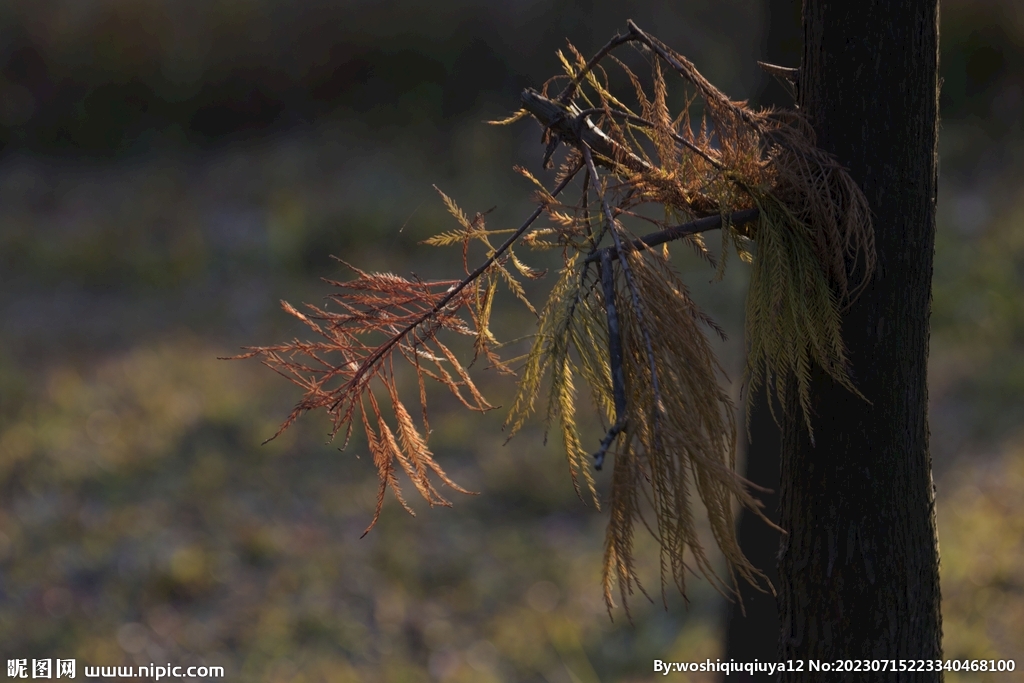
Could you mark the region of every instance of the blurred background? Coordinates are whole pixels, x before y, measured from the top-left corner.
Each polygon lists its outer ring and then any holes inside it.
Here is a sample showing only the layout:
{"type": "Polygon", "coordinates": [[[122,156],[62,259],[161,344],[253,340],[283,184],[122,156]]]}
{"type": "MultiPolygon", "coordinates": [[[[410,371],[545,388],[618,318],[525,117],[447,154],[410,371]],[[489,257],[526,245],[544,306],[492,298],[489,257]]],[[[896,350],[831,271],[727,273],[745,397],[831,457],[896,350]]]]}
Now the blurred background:
{"type": "MultiPolygon", "coordinates": [[[[555,53],[568,39],[589,55],[630,18],[689,56],[712,82],[734,98],[756,98],[767,86],[754,61],[764,57],[770,6],[738,0],[681,3],[581,2],[285,2],[281,0],[16,0],[0,5],[0,645],[4,658],[77,658],[79,665],[224,665],[230,681],[517,681],[568,683],[657,680],[651,661],[715,659],[723,654],[723,601],[704,581],[692,581],[688,604],[668,590],[667,609],[659,602],[655,546],[637,535],[653,605],[640,595],[608,617],[599,578],[606,516],[576,498],[560,448],[544,444],[540,420],[504,446],[500,414],[470,415],[439,394],[434,400],[431,444],[449,475],[480,496],[455,496],[453,509],[426,509],[410,490],[415,519],[389,498],[378,526],[360,540],[373,512],[377,475],[359,438],[339,453],[324,415],[311,415],[265,446],[301,392],[254,361],[221,361],[244,346],[272,344],[306,334],[277,302],[321,302],[330,289],[318,279],[348,277],[332,254],[365,268],[433,276],[458,276],[459,254],[417,245],[427,235],[454,227],[431,185],[435,183],[470,212],[496,207],[491,227],[516,226],[529,211],[530,187],[510,169],[520,163],[540,174],[539,128],[530,120],[502,129],[481,123],[516,110],[519,91],[559,72],[555,53]]],[[[1024,9],[1015,0],[943,2],[941,166],[931,361],[932,445],[937,486],[946,657],[1024,659],[1024,356],[1024,9]]],[[[744,270],[735,262],[725,282],[709,286],[707,268],[688,275],[700,302],[734,334],[722,352],[731,377],[738,377],[744,270]]],[[[533,318],[507,296],[499,300],[504,339],[528,333],[533,318]]],[[[482,385],[494,403],[508,405],[515,385],[482,371],[482,385]]],[[[1013,680],[960,674],[946,680],[1013,680]]]]}

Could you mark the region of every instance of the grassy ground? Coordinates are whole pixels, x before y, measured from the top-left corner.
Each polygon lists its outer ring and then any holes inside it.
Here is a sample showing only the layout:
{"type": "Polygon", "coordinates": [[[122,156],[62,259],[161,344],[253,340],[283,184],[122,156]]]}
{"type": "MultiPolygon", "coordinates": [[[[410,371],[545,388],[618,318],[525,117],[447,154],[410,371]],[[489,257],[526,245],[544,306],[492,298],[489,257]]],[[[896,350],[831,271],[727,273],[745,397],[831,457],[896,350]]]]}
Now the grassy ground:
{"type": "MultiPolygon", "coordinates": [[[[438,399],[432,444],[456,481],[481,494],[409,518],[390,499],[378,527],[360,539],[373,510],[375,474],[358,439],[342,454],[326,442],[323,416],[310,416],[275,442],[261,446],[296,399],[298,391],[253,362],[220,361],[244,343],[271,342],[301,333],[275,305],[276,297],[315,300],[326,292],[308,273],[342,274],[315,253],[337,231],[335,248],[344,248],[345,228],[373,231],[391,252],[371,249],[358,255],[360,262],[440,273],[448,256],[414,244],[415,234],[445,220],[429,191],[413,217],[419,224],[396,236],[420,177],[388,178],[398,198],[353,219],[346,203],[374,173],[320,175],[323,142],[309,137],[189,158],[87,168],[14,162],[4,171],[5,277],[0,387],[1,562],[0,640],[8,657],[73,657],[94,665],[161,662],[222,665],[240,679],[257,681],[368,680],[642,681],[652,679],[652,659],[712,659],[721,652],[718,596],[696,581],[688,610],[670,593],[668,612],[635,595],[632,624],[620,608],[610,621],[602,601],[599,573],[604,517],[575,498],[559,449],[543,445],[539,425],[504,445],[498,415],[470,415],[438,399]]],[[[933,382],[934,412],[958,416],[935,427],[947,656],[961,658],[1017,657],[1024,609],[1020,568],[1024,453],[1000,416],[1019,406],[1011,315],[991,314],[989,337],[970,332],[980,302],[1018,310],[1016,299],[990,282],[1015,278],[1018,255],[1010,208],[1007,220],[963,243],[946,220],[939,256],[939,280],[933,382]],[[953,246],[989,256],[966,257],[953,246]]],[[[699,291],[734,328],[743,279],[699,291]]],[[[506,331],[527,330],[531,319],[506,301],[506,331]]],[[[507,406],[513,385],[484,377],[489,392],[507,406]]],[[[659,601],[653,553],[646,552],[648,587],[659,601]]]]}

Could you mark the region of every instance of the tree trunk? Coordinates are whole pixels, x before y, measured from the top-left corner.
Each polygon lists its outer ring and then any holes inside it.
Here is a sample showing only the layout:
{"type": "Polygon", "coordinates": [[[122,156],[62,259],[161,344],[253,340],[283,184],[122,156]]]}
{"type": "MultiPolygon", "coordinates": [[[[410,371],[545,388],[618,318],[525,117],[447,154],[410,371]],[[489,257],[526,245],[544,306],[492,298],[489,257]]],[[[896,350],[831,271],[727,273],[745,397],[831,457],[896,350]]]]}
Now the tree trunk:
{"type": "MultiPolygon", "coordinates": [[[[775,596],[759,592],[742,581],[740,585],[743,608],[737,603],[728,603],[726,610],[725,658],[741,662],[774,661],[777,657],[779,625],[775,596]]],[[[770,489],[772,493],[759,493],[758,498],[765,504],[764,513],[778,523],[780,468],[780,432],[768,408],[765,392],[759,392],[751,406],[750,439],[746,446],[744,478],[758,485],[770,489]]],[[[764,61],[786,67],[798,67],[801,51],[800,0],[771,0],[767,4],[764,61]]],[[[738,540],[744,553],[753,565],[765,572],[773,585],[778,586],[777,561],[780,536],[746,508],[739,513],[738,540]]],[[[765,74],[757,101],[758,105],[791,108],[794,104],[790,95],[778,81],[765,74]]],[[[731,673],[727,680],[741,682],[754,681],[763,674],[731,673]]]]}
{"type": "MultiPolygon", "coordinates": [[[[780,655],[782,660],[890,660],[934,660],[941,657],[941,624],[937,545],[928,436],[926,374],[936,194],[938,0],[905,0],[901,2],[804,0],[804,52],[800,84],[801,106],[817,130],[819,145],[837,156],[866,194],[874,212],[878,264],[870,286],[844,316],[843,330],[849,353],[852,379],[870,404],[817,374],[812,391],[816,445],[811,445],[797,409],[786,419],[782,448],[781,525],[790,531],[780,554],[780,655]]],[[[940,681],[942,672],[828,674],[828,680],[940,681]]],[[[805,666],[803,672],[784,672],[782,681],[824,680],[805,666]]]]}

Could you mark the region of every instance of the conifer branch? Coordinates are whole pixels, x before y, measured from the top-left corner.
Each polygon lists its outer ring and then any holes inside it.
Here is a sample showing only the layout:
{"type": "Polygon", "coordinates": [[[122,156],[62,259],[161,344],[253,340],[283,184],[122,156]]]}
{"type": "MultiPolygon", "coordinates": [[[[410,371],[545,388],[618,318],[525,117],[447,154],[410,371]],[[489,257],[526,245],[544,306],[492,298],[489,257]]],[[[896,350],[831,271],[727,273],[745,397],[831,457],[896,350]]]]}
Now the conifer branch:
{"type": "Polygon", "coordinates": [[[592,57],[580,71],[571,78],[570,82],[563,90],[556,99],[563,104],[568,104],[573,100],[582,81],[598,64],[618,46],[631,42],[633,39],[629,34],[617,34],[592,57]]]}
{"type": "MultiPolygon", "coordinates": [[[[614,579],[624,600],[640,583],[633,560],[635,527],[644,523],[661,545],[662,587],[670,575],[684,596],[686,573],[697,570],[724,593],[733,593],[738,576],[756,585],[764,576],[745,559],[735,537],[734,502],[761,514],[748,485],[735,471],[735,414],[705,329],[722,330],[695,304],[665,250],[650,247],[721,228],[720,276],[731,249],[752,266],[747,304],[747,366],[743,376],[748,398],[762,387],[782,398],[787,378],[794,377],[799,407],[811,432],[808,385],[814,364],[855,394],[842,339],[840,310],[869,282],[874,266],[874,241],[868,202],[842,167],[814,143],[813,130],[799,112],[757,111],[733,101],[707,81],[688,59],[629,22],[627,32],[617,34],[589,60],[569,45],[572,60],[559,52],[569,83],[556,98],[525,89],[520,110],[501,125],[532,115],[543,127],[544,168],[562,142],[569,148],[552,191],[523,168],[516,169],[540,188],[540,204],[517,230],[487,230],[482,213],[471,219],[444,193],[441,198],[462,228],[434,235],[427,244],[462,246],[464,279],[431,282],[357,270],[349,282],[326,282],[344,291],[328,297],[342,312],[308,306],[309,316],[284,303],[285,309],[323,339],[250,349],[243,357],[255,356],[306,391],[277,434],[306,412],[325,407],[335,422],[331,436],[361,421],[380,481],[373,522],[377,520],[388,487],[409,512],[395,475],[403,470],[429,505],[449,505],[432,481],[468,494],[448,478],[427,447],[426,378],[440,382],[467,408],[487,411],[489,405],[441,333],[474,337],[474,359],[483,354],[498,370],[512,372],[495,351],[499,346],[488,325],[500,282],[536,313],[514,271],[531,280],[544,274],[519,260],[513,246],[562,250],[563,269],[538,317],[537,331],[521,372],[518,392],[506,423],[513,435],[532,412],[542,384],[549,381],[547,423],[559,425],[573,483],[579,493],[580,475],[600,502],[576,423],[577,386],[582,378],[610,425],[592,459],[599,471],[620,434],[625,434],[615,456],[608,501],[611,512],[605,547],[605,597],[611,608],[614,579]],[[663,63],[689,83],[703,103],[702,121],[693,126],[688,106],[676,115],[670,114],[663,63]],[[725,556],[733,588],[722,582],[704,551],[691,505],[700,498],[716,541],[725,556]],[[395,357],[404,357],[415,370],[423,416],[422,432],[400,398],[395,357]],[[616,62],[632,83],[639,108],[618,98],[599,69],[605,57],[616,62]],[[652,91],[612,51],[628,43],[647,50],[652,91]],[[554,200],[583,169],[582,198],[574,207],[554,200]],[[487,259],[470,273],[466,257],[472,240],[486,247],[487,259]],[[624,221],[648,220],[660,230],[635,238],[624,221]],[[699,217],[678,225],[650,218],[654,207],[669,217],[699,217]],[[530,229],[546,211],[552,226],[530,229]],[[589,279],[589,265],[597,263],[599,285],[589,279]],[[600,202],[600,214],[591,211],[592,190],[600,202]],[[654,524],[647,525],[645,503],[652,507],[654,524]],[[499,246],[489,241],[507,234],[499,246]]],[[[711,261],[702,239],[689,242],[711,261]]]]}
{"type": "MultiPolygon", "coordinates": [[[[546,204],[540,204],[519,228],[482,263],[473,271],[452,287],[438,302],[379,347],[365,359],[347,385],[355,387],[371,370],[385,356],[408,335],[424,323],[430,320],[462,292],[465,288],[476,280],[507,251],[540,216],[546,208],[546,204]]],[[[582,167],[578,165],[549,193],[554,198],[564,190],[582,167]]],[[[342,399],[331,406],[332,411],[342,399]]]]}

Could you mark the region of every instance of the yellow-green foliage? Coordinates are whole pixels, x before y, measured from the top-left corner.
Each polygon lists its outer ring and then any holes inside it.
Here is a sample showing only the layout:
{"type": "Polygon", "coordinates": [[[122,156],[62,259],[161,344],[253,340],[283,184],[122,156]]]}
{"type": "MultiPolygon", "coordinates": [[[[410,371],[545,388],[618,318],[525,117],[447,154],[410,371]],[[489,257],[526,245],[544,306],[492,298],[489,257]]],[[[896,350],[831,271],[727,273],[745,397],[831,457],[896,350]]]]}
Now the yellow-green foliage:
{"type": "Polygon", "coordinates": [[[789,377],[795,377],[799,403],[806,426],[813,441],[812,411],[809,388],[812,363],[816,363],[851,392],[859,394],[847,375],[845,350],[841,336],[838,295],[830,285],[813,249],[809,227],[795,218],[788,208],[771,194],[754,198],[761,213],[757,228],[757,256],[753,258],[746,307],[747,360],[745,374],[748,395],[752,397],[764,384],[770,392],[773,388],[780,404],[785,405],[786,383],[789,377]]]}
{"type": "MultiPolygon", "coordinates": [[[[548,401],[548,425],[556,421],[561,432],[573,482],[579,492],[578,475],[582,473],[595,503],[599,505],[593,478],[576,424],[575,415],[576,393],[573,375],[579,370],[569,354],[571,347],[592,349],[599,347],[593,329],[580,331],[574,324],[574,312],[579,311],[581,291],[579,257],[574,255],[567,261],[540,317],[537,332],[521,373],[518,392],[506,422],[510,439],[521,428],[533,410],[545,375],[550,374],[551,380],[548,401]]],[[[602,366],[590,359],[586,376],[594,390],[611,392],[609,387],[595,375],[602,366]]]]}
{"type": "MultiPolygon", "coordinates": [[[[703,503],[714,535],[732,570],[754,583],[761,575],[741,553],[734,536],[733,498],[755,510],[759,508],[735,473],[734,406],[718,381],[720,368],[701,327],[703,317],[661,251],[649,250],[629,253],[629,263],[642,296],[639,310],[624,305],[623,325],[629,432],[623,447],[616,453],[610,505],[611,515],[606,542],[606,599],[611,600],[611,577],[617,576],[621,592],[628,593],[635,578],[632,561],[632,525],[641,518],[645,493],[654,513],[657,535],[661,544],[663,578],[669,573],[681,592],[685,592],[685,551],[691,551],[698,571],[727,591],[731,586],[719,582],[699,539],[690,502],[696,493],[703,503]],[[655,384],[643,332],[650,338],[654,357],[655,384]]],[[[620,281],[616,294],[619,301],[628,299],[625,283],[620,281]]]]}

